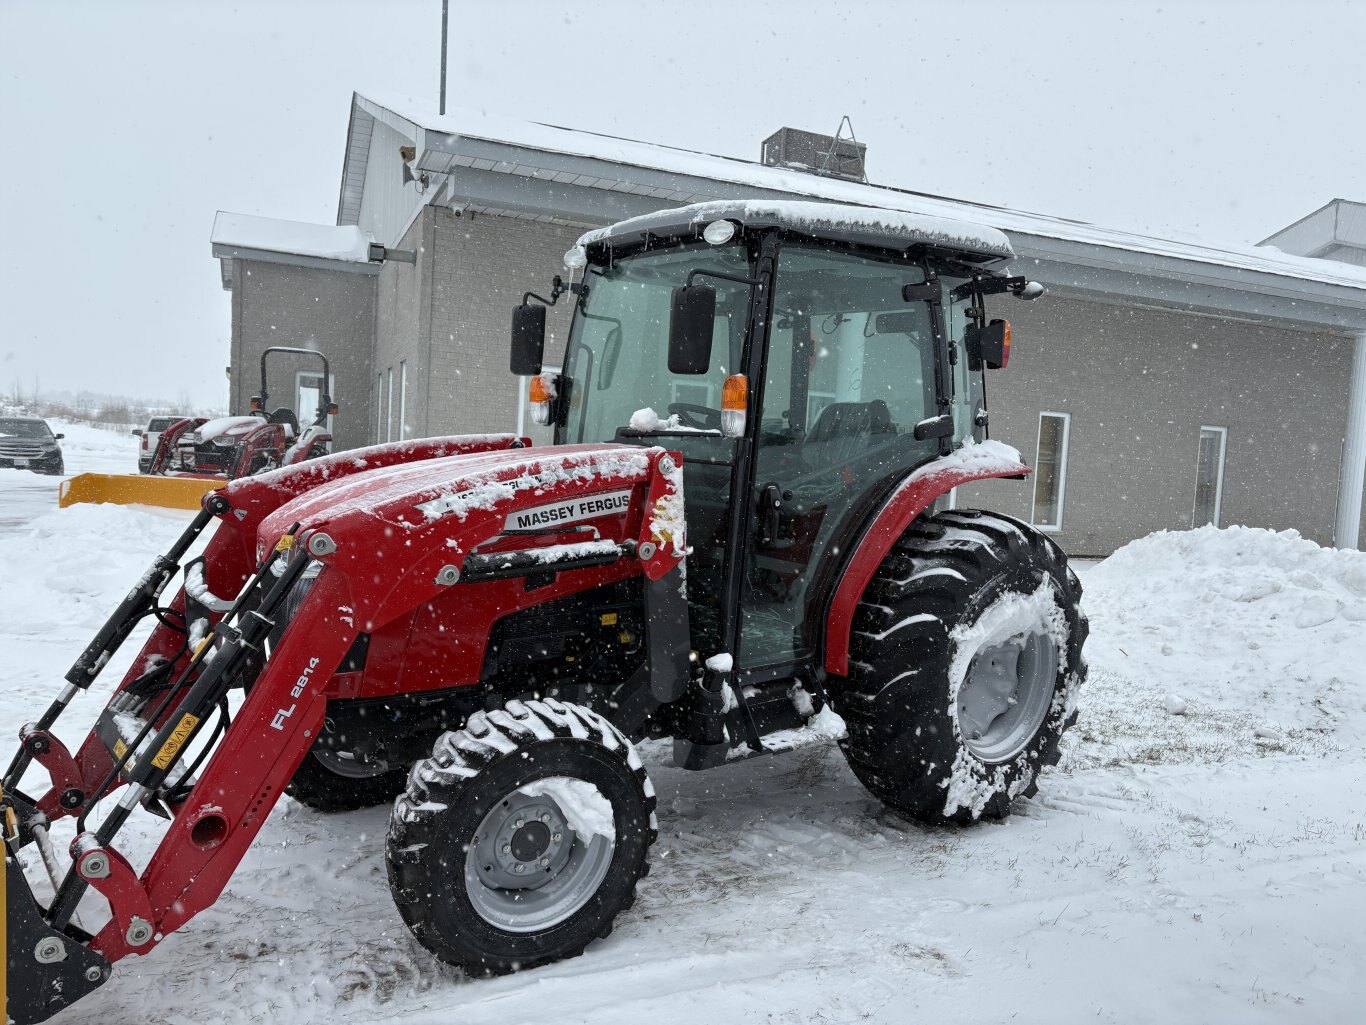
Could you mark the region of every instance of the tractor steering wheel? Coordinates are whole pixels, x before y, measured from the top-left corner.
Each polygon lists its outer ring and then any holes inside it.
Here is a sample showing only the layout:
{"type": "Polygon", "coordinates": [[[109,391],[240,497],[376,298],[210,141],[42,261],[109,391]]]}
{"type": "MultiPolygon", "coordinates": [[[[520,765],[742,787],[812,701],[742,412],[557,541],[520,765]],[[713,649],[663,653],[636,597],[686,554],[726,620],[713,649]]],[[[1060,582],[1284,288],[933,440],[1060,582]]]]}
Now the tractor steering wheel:
{"type": "Polygon", "coordinates": [[[675,402],[668,405],[667,412],[678,415],[684,425],[697,430],[721,430],[722,415],[720,410],[694,403],[686,402],[675,402]]]}

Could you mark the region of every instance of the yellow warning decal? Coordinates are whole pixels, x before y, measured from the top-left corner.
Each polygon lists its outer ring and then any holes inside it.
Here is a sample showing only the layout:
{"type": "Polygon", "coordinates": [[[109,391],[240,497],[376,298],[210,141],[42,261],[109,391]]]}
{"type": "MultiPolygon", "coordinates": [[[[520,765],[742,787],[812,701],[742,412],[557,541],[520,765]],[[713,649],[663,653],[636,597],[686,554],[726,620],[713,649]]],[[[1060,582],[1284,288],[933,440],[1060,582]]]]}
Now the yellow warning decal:
{"type": "Polygon", "coordinates": [[[613,626],[618,624],[618,613],[603,613],[600,618],[600,622],[602,626],[613,626]]]}
{"type": "Polygon", "coordinates": [[[291,549],[293,546],[295,538],[292,534],[283,534],[275,547],[275,551],[285,551],[291,549]]]}
{"type": "Polygon", "coordinates": [[[159,769],[167,769],[200,720],[192,714],[186,712],[152,761],[153,766],[159,769]]]}
{"type": "Polygon", "coordinates": [[[116,760],[121,762],[128,749],[126,744],[123,739],[118,739],[115,743],[113,749],[113,753],[116,760]]]}

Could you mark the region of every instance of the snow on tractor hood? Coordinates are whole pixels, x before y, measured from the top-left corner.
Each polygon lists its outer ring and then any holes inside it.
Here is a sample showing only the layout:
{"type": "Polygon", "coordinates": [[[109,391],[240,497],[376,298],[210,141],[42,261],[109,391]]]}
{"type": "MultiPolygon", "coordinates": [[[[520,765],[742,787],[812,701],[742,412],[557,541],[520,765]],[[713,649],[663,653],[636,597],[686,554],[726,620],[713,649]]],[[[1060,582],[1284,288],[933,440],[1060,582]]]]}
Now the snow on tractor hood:
{"type": "Polygon", "coordinates": [[[207,442],[224,435],[243,435],[266,423],[262,417],[247,415],[249,416],[230,416],[209,420],[192,432],[199,442],[207,442]]]}
{"type": "MultiPolygon", "coordinates": [[[[411,534],[447,517],[463,523],[473,512],[517,509],[536,510],[551,500],[546,493],[574,481],[584,493],[610,492],[600,497],[626,509],[625,499],[609,486],[614,482],[633,485],[648,480],[652,463],[664,450],[607,444],[515,449],[449,456],[364,471],[314,488],[271,513],[262,523],[257,536],[258,555],[263,559],[277,539],[297,522],[302,530],[325,529],[340,545],[355,531],[363,532],[380,521],[388,538],[395,530],[411,534]]],[[[514,530],[574,521],[578,518],[612,511],[596,507],[585,512],[545,510],[548,522],[511,523],[514,530]]]]}

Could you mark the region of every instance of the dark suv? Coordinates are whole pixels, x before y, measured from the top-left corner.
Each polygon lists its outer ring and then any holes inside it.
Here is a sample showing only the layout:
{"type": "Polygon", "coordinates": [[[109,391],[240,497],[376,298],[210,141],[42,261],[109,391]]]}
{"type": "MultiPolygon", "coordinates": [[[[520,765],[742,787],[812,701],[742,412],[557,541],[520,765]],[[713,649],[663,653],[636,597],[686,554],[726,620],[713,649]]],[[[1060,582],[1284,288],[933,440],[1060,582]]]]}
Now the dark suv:
{"type": "Polygon", "coordinates": [[[63,434],[54,434],[44,420],[34,417],[0,416],[0,468],[7,467],[32,470],[43,474],[60,475],[64,474],[64,460],[58,441],[63,438],[63,434]]]}

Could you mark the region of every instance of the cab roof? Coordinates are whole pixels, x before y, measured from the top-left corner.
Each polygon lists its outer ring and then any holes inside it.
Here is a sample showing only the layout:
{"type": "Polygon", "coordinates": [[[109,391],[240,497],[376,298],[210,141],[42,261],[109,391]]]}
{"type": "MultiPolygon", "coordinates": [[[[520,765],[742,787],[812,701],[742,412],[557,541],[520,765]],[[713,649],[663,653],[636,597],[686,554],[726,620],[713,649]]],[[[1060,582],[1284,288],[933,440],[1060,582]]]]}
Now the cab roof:
{"type": "Polygon", "coordinates": [[[923,215],[881,208],[818,202],[761,200],[723,200],[672,208],[626,220],[584,234],[579,240],[579,245],[629,245],[644,241],[647,235],[670,236],[697,234],[712,221],[726,219],[752,229],[775,227],[810,236],[895,249],[924,245],[955,252],[972,262],[990,262],[1015,257],[1007,236],[998,229],[969,221],[923,215]]]}

